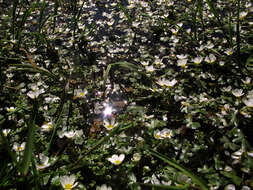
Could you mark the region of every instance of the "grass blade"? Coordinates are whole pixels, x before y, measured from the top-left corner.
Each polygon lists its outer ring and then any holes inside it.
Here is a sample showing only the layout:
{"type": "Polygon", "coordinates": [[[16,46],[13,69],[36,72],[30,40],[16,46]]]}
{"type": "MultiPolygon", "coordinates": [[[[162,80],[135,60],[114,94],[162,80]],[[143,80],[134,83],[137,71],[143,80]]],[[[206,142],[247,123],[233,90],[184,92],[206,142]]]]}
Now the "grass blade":
{"type": "Polygon", "coordinates": [[[187,169],[175,162],[171,160],[165,156],[157,152],[146,147],[145,149],[154,156],[164,161],[170,165],[171,166],[179,170],[185,174],[192,179],[194,183],[198,185],[204,190],[208,190],[208,188],[205,182],[197,176],[191,172],[187,170],[187,169]]]}
{"type": "Polygon", "coordinates": [[[44,12],[46,8],[46,2],[47,1],[43,0],[42,5],[40,11],[39,20],[38,25],[39,23],[39,34],[41,30],[41,28],[44,26],[41,24],[44,24],[44,22],[42,22],[44,12]]]}
{"type": "Polygon", "coordinates": [[[224,24],[222,23],[216,10],[214,7],[213,2],[210,1],[212,0],[206,0],[207,3],[210,10],[214,15],[217,20],[220,27],[224,34],[224,35],[228,42],[230,42],[229,37],[228,39],[227,33],[224,28],[224,24]]]}
{"type": "Polygon", "coordinates": [[[13,3],[11,11],[12,17],[11,34],[12,33],[14,39],[15,35],[15,25],[17,16],[16,13],[18,2],[18,0],[13,0],[13,3]]]}
{"type": "Polygon", "coordinates": [[[133,183],[133,185],[138,185],[145,188],[146,187],[151,188],[155,190],[165,189],[170,190],[184,190],[189,189],[189,186],[188,185],[176,186],[163,185],[153,184],[140,183],[136,182],[138,183],[133,183]]]}
{"type": "Polygon", "coordinates": [[[18,49],[20,46],[21,41],[22,37],[22,33],[23,27],[27,19],[31,14],[34,10],[37,5],[38,5],[39,1],[38,0],[35,2],[33,2],[30,6],[25,12],[20,23],[18,27],[18,31],[17,32],[16,37],[18,40],[18,49]]]}
{"type": "Polygon", "coordinates": [[[117,5],[121,10],[121,12],[122,10],[125,15],[128,21],[128,22],[132,24],[133,21],[129,14],[127,10],[121,3],[117,3],[117,5]]]}
{"type": "Polygon", "coordinates": [[[55,0],[54,7],[53,16],[54,14],[53,19],[54,19],[53,22],[53,34],[55,31],[56,21],[56,17],[58,13],[59,4],[58,0],[55,0]]]}
{"type": "Polygon", "coordinates": [[[30,164],[31,163],[32,155],[34,147],[34,136],[35,138],[36,127],[35,122],[38,110],[38,107],[37,102],[35,99],[33,103],[33,108],[32,113],[28,126],[29,127],[28,132],[28,139],[25,146],[24,155],[22,161],[20,171],[21,169],[21,172],[24,176],[27,175],[30,164]]]}
{"type": "Polygon", "coordinates": [[[119,62],[113,63],[108,65],[104,76],[104,88],[106,83],[106,82],[108,78],[108,76],[112,67],[114,66],[118,66],[122,68],[127,68],[125,69],[133,70],[137,72],[141,72],[139,71],[141,68],[131,63],[124,61],[123,62],[119,62]]]}
{"type": "MultiPolygon", "coordinates": [[[[16,165],[17,162],[16,155],[17,154],[13,153],[7,138],[4,136],[2,129],[0,129],[0,136],[4,146],[6,149],[9,155],[12,160],[13,165],[16,165]]],[[[1,120],[0,123],[1,124],[5,121],[3,120],[1,120]]]]}
{"type": "Polygon", "coordinates": [[[97,141],[92,147],[84,152],[81,153],[82,156],[74,163],[69,165],[71,166],[67,167],[70,168],[71,171],[75,170],[79,170],[78,169],[83,167],[82,163],[81,165],[77,165],[82,159],[94,150],[99,146],[108,140],[118,132],[120,128],[120,126],[117,127],[110,132],[109,135],[106,136],[97,141]],[[78,166],[75,166],[76,165],[78,166]],[[74,166],[76,167],[73,167],[74,166]]]}
{"type": "Polygon", "coordinates": [[[56,76],[47,70],[43,68],[37,66],[35,69],[32,65],[24,64],[10,64],[10,66],[12,66],[16,67],[15,70],[19,71],[34,72],[38,72],[42,74],[44,74],[56,80],[58,80],[57,76],[56,76]]]}
{"type": "MultiPolygon", "coordinates": [[[[64,103],[64,100],[62,100],[62,102],[60,106],[60,112],[55,124],[54,129],[53,127],[53,132],[50,138],[50,140],[46,150],[44,154],[47,155],[49,150],[50,150],[51,146],[53,142],[54,136],[55,138],[56,130],[60,124],[61,123],[63,110],[64,105],[63,101],[64,103]]],[[[64,97],[62,98],[64,99],[64,97]]]]}

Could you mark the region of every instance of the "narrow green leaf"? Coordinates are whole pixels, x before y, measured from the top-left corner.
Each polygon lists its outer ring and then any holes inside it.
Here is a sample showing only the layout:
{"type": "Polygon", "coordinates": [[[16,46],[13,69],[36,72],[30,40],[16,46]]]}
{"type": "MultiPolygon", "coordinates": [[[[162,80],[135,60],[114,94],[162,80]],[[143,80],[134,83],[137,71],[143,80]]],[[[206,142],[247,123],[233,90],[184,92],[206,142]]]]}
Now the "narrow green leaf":
{"type": "Polygon", "coordinates": [[[44,26],[41,24],[44,24],[44,22],[42,22],[44,12],[46,8],[46,2],[47,1],[43,0],[42,5],[40,11],[39,20],[38,25],[39,23],[39,34],[41,30],[41,28],[44,26]]]}
{"type": "Polygon", "coordinates": [[[112,66],[110,63],[107,67],[104,77],[104,81],[103,86],[105,89],[106,82],[108,78],[108,76],[112,66]]]}
{"type": "Polygon", "coordinates": [[[121,3],[117,3],[117,5],[123,12],[128,20],[128,22],[132,24],[133,20],[132,22],[132,19],[129,14],[127,10],[121,3]]]}
{"type": "Polygon", "coordinates": [[[54,136],[55,138],[56,130],[61,123],[62,119],[63,110],[65,101],[65,93],[62,94],[61,103],[59,107],[59,111],[58,109],[59,114],[55,124],[53,128],[53,132],[50,139],[49,143],[45,152],[45,155],[47,155],[49,150],[50,150],[51,146],[53,142],[54,136]]]}
{"type": "Polygon", "coordinates": [[[223,32],[225,37],[226,37],[227,41],[230,42],[229,37],[228,38],[227,33],[224,27],[225,26],[222,22],[215,8],[214,9],[214,5],[212,1],[210,0],[206,0],[206,4],[207,3],[210,10],[214,15],[217,20],[219,25],[223,32]]]}
{"type": "Polygon", "coordinates": [[[44,74],[54,79],[58,80],[57,76],[56,76],[49,71],[43,68],[39,67],[34,68],[32,65],[28,64],[10,64],[10,66],[13,66],[18,68],[14,68],[18,71],[36,72],[38,72],[42,74],[44,74]]]}
{"type": "Polygon", "coordinates": [[[140,183],[136,182],[138,183],[133,183],[135,186],[135,184],[145,188],[146,187],[148,187],[157,190],[155,189],[159,190],[161,189],[174,190],[182,190],[189,189],[189,186],[187,185],[169,186],[169,185],[152,184],[140,183]]]}
{"type": "Polygon", "coordinates": [[[236,176],[234,172],[229,172],[221,171],[220,173],[226,177],[231,179],[233,182],[234,183],[239,186],[242,182],[243,180],[243,179],[237,176],[236,176]]]}
{"type": "Polygon", "coordinates": [[[104,76],[104,82],[103,86],[105,87],[106,82],[108,78],[109,73],[112,67],[118,66],[119,67],[131,70],[135,70],[134,71],[144,74],[138,70],[142,69],[141,68],[131,63],[124,61],[120,62],[113,63],[108,65],[104,76]]]}
{"type": "Polygon", "coordinates": [[[22,31],[25,23],[27,19],[34,10],[37,5],[38,5],[39,1],[37,0],[37,1],[32,3],[30,6],[25,12],[20,23],[18,27],[17,35],[16,37],[18,40],[18,47],[20,47],[21,40],[22,36],[22,31]]]}
{"type": "Polygon", "coordinates": [[[149,149],[149,148],[144,146],[144,148],[148,151],[153,155],[164,161],[173,167],[179,170],[192,179],[194,183],[198,185],[204,190],[208,190],[208,188],[205,182],[200,178],[191,172],[187,170],[187,169],[175,162],[171,160],[165,156],[153,150],[149,149]]]}
{"type": "Polygon", "coordinates": [[[23,175],[27,175],[30,164],[31,163],[32,155],[34,147],[34,140],[36,129],[36,127],[35,122],[38,110],[38,107],[37,102],[35,99],[33,103],[33,107],[32,114],[30,120],[28,124],[29,129],[28,130],[28,139],[25,146],[24,155],[22,161],[20,170],[23,175]]]}
{"type": "MultiPolygon", "coordinates": [[[[4,147],[6,148],[8,153],[12,160],[13,165],[16,165],[17,161],[16,158],[16,154],[13,153],[7,138],[4,136],[2,129],[0,129],[0,135],[1,139],[3,142],[4,147]]],[[[4,120],[1,120],[1,124],[0,122],[1,125],[4,120]]]]}

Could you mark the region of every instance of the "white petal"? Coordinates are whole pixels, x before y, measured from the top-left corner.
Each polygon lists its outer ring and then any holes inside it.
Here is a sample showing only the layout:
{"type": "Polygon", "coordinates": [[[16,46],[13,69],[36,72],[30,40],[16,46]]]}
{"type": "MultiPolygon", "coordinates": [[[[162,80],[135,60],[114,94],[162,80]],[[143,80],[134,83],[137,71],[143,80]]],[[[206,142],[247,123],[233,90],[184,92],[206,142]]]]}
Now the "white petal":
{"type": "Polygon", "coordinates": [[[122,161],[124,160],[125,156],[126,155],[122,154],[119,156],[119,160],[122,161]]]}

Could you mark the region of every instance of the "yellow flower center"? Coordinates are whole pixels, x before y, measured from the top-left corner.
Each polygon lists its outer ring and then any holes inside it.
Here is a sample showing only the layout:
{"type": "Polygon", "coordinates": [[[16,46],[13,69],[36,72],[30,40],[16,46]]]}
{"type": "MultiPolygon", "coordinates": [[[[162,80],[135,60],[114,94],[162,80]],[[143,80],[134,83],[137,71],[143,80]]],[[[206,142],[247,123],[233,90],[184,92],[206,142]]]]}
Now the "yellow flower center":
{"type": "Polygon", "coordinates": [[[118,165],[122,162],[119,160],[115,160],[114,164],[115,162],[115,165],[118,165]]]}
{"type": "Polygon", "coordinates": [[[158,139],[160,139],[161,136],[159,134],[155,134],[155,137],[158,139]]]}
{"type": "Polygon", "coordinates": [[[80,96],[84,96],[86,94],[84,92],[80,92],[79,94],[80,96]]]}
{"type": "Polygon", "coordinates": [[[189,104],[187,102],[183,101],[181,104],[184,106],[188,106],[189,104]]]}
{"type": "Polygon", "coordinates": [[[66,184],[64,188],[66,190],[70,190],[72,188],[72,184],[66,184]]]}
{"type": "Polygon", "coordinates": [[[114,127],[114,126],[110,124],[105,127],[109,129],[115,128],[114,127]]]}
{"type": "Polygon", "coordinates": [[[20,146],[16,149],[19,151],[22,151],[23,149],[24,148],[20,146]]]}

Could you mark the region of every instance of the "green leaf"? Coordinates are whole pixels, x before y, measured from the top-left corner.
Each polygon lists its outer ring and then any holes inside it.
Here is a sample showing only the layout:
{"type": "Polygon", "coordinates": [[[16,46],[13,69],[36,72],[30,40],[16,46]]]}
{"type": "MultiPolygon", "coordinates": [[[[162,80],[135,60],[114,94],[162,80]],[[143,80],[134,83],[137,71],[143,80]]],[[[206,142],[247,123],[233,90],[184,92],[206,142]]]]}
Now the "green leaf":
{"type": "Polygon", "coordinates": [[[170,165],[171,166],[179,170],[192,179],[193,182],[198,185],[204,190],[208,190],[208,186],[206,184],[201,178],[197,176],[193,173],[177,163],[171,160],[165,156],[153,150],[148,148],[147,145],[143,147],[145,148],[145,149],[153,155],[164,161],[170,165]]]}
{"type": "Polygon", "coordinates": [[[144,187],[143,189],[146,187],[147,187],[157,190],[163,189],[174,190],[180,190],[189,189],[189,186],[187,185],[169,186],[169,185],[152,184],[140,183],[133,183],[133,185],[138,185],[142,187],[144,187]]]}
{"type": "Polygon", "coordinates": [[[142,73],[138,70],[142,69],[140,67],[128,62],[124,61],[120,62],[113,63],[108,65],[104,76],[104,82],[103,86],[105,87],[106,82],[108,78],[108,76],[112,67],[116,67],[116,66],[130,70],[133,70],[137,72],[142,73]]]}
{"type": "Polygon", "coordinates": [[[117,3],[117,5],[121,10],[121,12],[122,10],[128,20],[128,22],[132,24],[133,20],[132,22],[132,19],[129,14],[127,10],[121,3],[117,3]]]}
{"type": "Polygon", "coordinates": [[[36,130],[35,126],[36,128],[35,122],[38,110],[38,107],[37,102],[35,99],[33,103],[33,108],[32,113],[28,126],[29,127],[28,132],[28,139],[25,146],[24,155],[22,161],[20,170],[23,175],[27,175],[28,171],[31,161],[33,151],[34,147],[34,139],[36,130]]]}
{"type": "Polygon", "coordinates": [[[199,122],[193,122],[192,125],[193,128],[196,129],[202,126],[200,124],[199,122]]]}
{"type": "Polygon", "coordinates": [[[48,76],[58,81],[58,80],[57,76],[56,76],[49,71],[43,68],[37,66],[35,69],[32,65],[28,64],[10,64],[10,66],[13,66],[18,68],[14,68],[18,71],[34,72],[37,72],[48,76]]]}
{"type": "Polygon", "coordinates": [[[240,185],[242,182],[243,181],[242,178],[241,178],[237,176],[236,175],[234,172],[230,172],[222,171],[220,173],[226,177],[231,179],[233,183],[237,184],[235,185],[240,185]]]}

